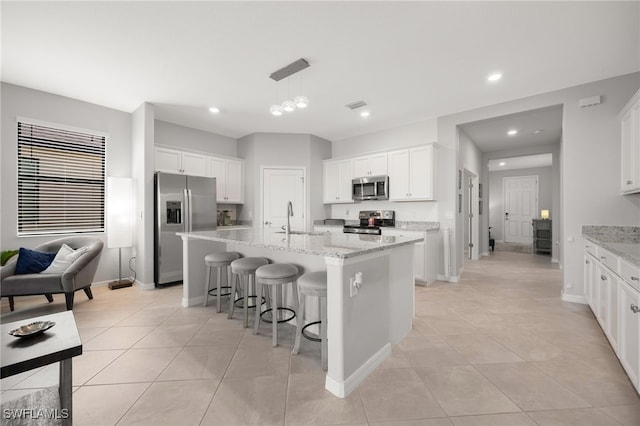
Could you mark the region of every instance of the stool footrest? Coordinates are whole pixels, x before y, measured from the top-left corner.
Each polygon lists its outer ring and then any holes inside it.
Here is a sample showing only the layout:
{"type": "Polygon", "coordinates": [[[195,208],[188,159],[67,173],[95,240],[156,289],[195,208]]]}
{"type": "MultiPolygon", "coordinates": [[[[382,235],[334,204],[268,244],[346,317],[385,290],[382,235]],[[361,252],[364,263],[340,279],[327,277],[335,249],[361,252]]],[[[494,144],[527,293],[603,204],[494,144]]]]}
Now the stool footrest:
{"type": "Polygon", "coordinates": [[[312,335],[306,333],[306,328],[307,328],[313,325],[320,324],[321,324],[321,321],[315,321],[303,326],[301,332],[302,336],[309,340],[317,342],[321,342],[322,339],[317,337],[312,337],[312,335]]]}
{"type": "MultiPolygon", "coordinates": [[[[242,305],[238,305],[237,303],[244,300],[244,296],[234,300],[234,305],[239,308],[241,308],[244,306],[242,305]]],[[[247,307],[249,309],[256,308],[256,304],[255,303],[253,304],[248,304],[247,307]]],[[[248,297],[248,299],[252,299],[254,300],[258,297],[254,295],[251,295],[246,297],[248,297]]],[[[261,305],[266,303],[266,301],[264,297],[263,296],[261,305]]]]}
{"type": "MultiPolygon", "coordinates": [[[[221,286],[221,290],[224,289],[229,289],[229,292],[223,293],[222,292],[221,296],[227,296],[231,295],[230,288],[231,290],[231,286],[221,286]]],[[[208,293],[210,296],[217,297],[217,288],[213,288],[208,291],[208,293]]]]}
{"type": "MultiPolygon", "coordinates": [[[[277,323],[281,323],[288,322],[295,318],[296,317],[296,313],[293,309],[282,307],[278,307],[277,310],[287,311],[291,313],[291,315],[289,318],[285,318],[281,320],[277,320],[277,323]]],[[[264,321],[268,323],[272,323],[273,321],[271,318],[271,320],[266,319],[264,315],[268,313],[272,313],[273,311],[273,308],[269,308],[260,314],[260,318],[264,321]]],[[[273,318],[273,314],[272,315],[272,319],[273,318]]]]}

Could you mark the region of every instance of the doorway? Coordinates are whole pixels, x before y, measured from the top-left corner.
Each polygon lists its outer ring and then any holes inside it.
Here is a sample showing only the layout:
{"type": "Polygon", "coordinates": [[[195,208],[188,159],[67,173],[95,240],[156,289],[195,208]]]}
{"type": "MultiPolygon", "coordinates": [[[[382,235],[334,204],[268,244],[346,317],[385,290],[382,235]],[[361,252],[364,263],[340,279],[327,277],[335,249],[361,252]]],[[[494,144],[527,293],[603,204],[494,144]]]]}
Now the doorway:
{"type": "Polygon", "coordinates": [[[287,224],[288,202],[291,202],[293,207],[293,214],[290,218],[291,229],[304,230],[306,213],[305,168],[272,168],[266,167],[262,169],[262,186],[263,190],[262,211],[262,223],[264,228],[279,228],[287,224]]]}
{"type": "Polygon", "coordinates": [[[503,177],[504,215],[504,243],[511,243],[532,244],[532,220],[537,217],[538,205],[538,176],[519,176],[515,177],[503,177]]]}

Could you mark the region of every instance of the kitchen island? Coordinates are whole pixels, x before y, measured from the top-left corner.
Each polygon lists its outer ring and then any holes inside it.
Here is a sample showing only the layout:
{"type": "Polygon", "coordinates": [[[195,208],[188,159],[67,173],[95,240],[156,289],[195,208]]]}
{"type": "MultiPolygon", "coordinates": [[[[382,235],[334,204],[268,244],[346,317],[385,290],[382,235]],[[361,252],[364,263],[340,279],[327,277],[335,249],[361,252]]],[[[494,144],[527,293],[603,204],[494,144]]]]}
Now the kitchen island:
{"type": "Polygon", "coordinates": [[[327,270],[327,303],[328,368],[325,387],[338,397],[345,397],[361,383],[391,352],[391,346],[407,335],[411,329],[414,312],[414,285],[413,270],[414,244],[422,239],[412,237],[322,233],[286,234],[270,229],[244,229],[179,233],[183,240],[184,285],[182,303],[184,307],[199,305],[203,303],[205,274],[204,255],[216,251],[237,251],[246,257],[255,256],[265,257],[274,262],[295,264],[304,272],[327,270]],[[361,283],[355,287],[354,280],[361,275],[361,283]]]}

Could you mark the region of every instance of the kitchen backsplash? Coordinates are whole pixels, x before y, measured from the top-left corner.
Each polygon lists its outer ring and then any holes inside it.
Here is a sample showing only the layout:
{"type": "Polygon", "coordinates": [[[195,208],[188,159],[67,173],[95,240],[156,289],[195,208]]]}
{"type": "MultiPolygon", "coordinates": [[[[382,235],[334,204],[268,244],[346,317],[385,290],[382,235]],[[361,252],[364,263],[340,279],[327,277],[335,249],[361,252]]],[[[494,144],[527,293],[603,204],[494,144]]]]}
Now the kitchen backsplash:
{"type": "Polygon", "coordinates": [[[396,213],[396,221],[417,221],[421,222],[438,221],[438,201],[422,202],[401,202],[379,201],[364,202],[345,204],[333,204],[331,207],[331,217],[348,220],[358,220],[358,213],[362,210],[394,210],[396,213]]]}

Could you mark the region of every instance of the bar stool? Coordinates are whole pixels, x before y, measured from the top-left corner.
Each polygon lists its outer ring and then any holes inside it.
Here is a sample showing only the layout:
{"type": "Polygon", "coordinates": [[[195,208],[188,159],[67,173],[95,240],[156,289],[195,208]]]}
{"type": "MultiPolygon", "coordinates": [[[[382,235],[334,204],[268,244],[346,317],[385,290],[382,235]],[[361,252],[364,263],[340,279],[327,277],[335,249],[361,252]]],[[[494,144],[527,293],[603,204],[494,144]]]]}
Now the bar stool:
{"type": "Polygon", "coordinates": [[[310,272],[302,275],[298,280],[299,308],[299,317],[297,323],[295,342],[292,353],[298,355],[302,336],[310,340],[321,342],[321,356],[322,368],[326,371],[328,366],[327,353],[327,275],[326,271],[319,271],[317,272],[310,272]],[[320,321],[313,321],[304,326],[305,314],[305,296],[318,297],[320,321]],[[315,338],[305,334],[305,330],[308,326],[319,324],[320,330],[320,338],[315,338]]]}
{"type": "Polygon", "coordinates": [[[235,295],[238,290],[238,280],[241,280],[241,297],[236,300],[232,295],[231,300],[230,310],[228,316],[229,320],[233,317],[235,302],[243,300],[243,327],[248,328],[248,309],[261,305],[261,299],[254,296],[249,296],[249,290],[251,286],[255,287],[255,274],[257,269],[261,266],[269,264],[269,262],[266,258],[258,257],[247,257],[238,259],[231,261],[231,272],[236,275],[232,279],[231,294],[235,295]],[[256,302],[252,305],[248,304],[248,298],[255,298],[256,302]]]}
{"type": "Polygon", "coordinates": [[[221,297],[230,295],[232,292],[222,293],[222,289],[228,290],[232,288],[229,284],[229,279],[228,268],[232,261],[239,258],[240,254],[236,252],[215,252],[205,256],[205,263],[207,267],[205,286],[205,290],[203,306],[206,307],[208,303],[208,299],[209,295],[217,297],[217,312],[221,312],[221,297]],[[214,267],[217,271],[217,288],[210,289],[211,271],[214,267]],[[222,275],[224,275],[224,281],[227,285],[222,285],[223,280],[222,275]],[[215,290],[217,294],[211,294],[215,290]]]}
{"type": "Polygon", "coordinates": [[[259,301],[262,296],[263,286],[271,286],[270,308],[258,315],[259,311],[256,312],[253,335],[258,333],[260,318],[264,320],[272,323],[272,346],[276,347],[278,343],[277,332],[277,324],[289,321],[296,317],[298,298],[296,280],[299,275],[299,270],[295,265],[289,264],[269,264],[258,268],[255,273],[257,282],[256,294],[259,301]],[[294,302],[294,309],[286,308],[284,300],[279,301],[278,290],[283,290],[286,283],[292,283],[294,302]],[[291,312],[291,316],[287,318],[279,319],[281,310],[291,312]],[[271,312],[271,321],[262,317],[268,312],[271,312]]]}

